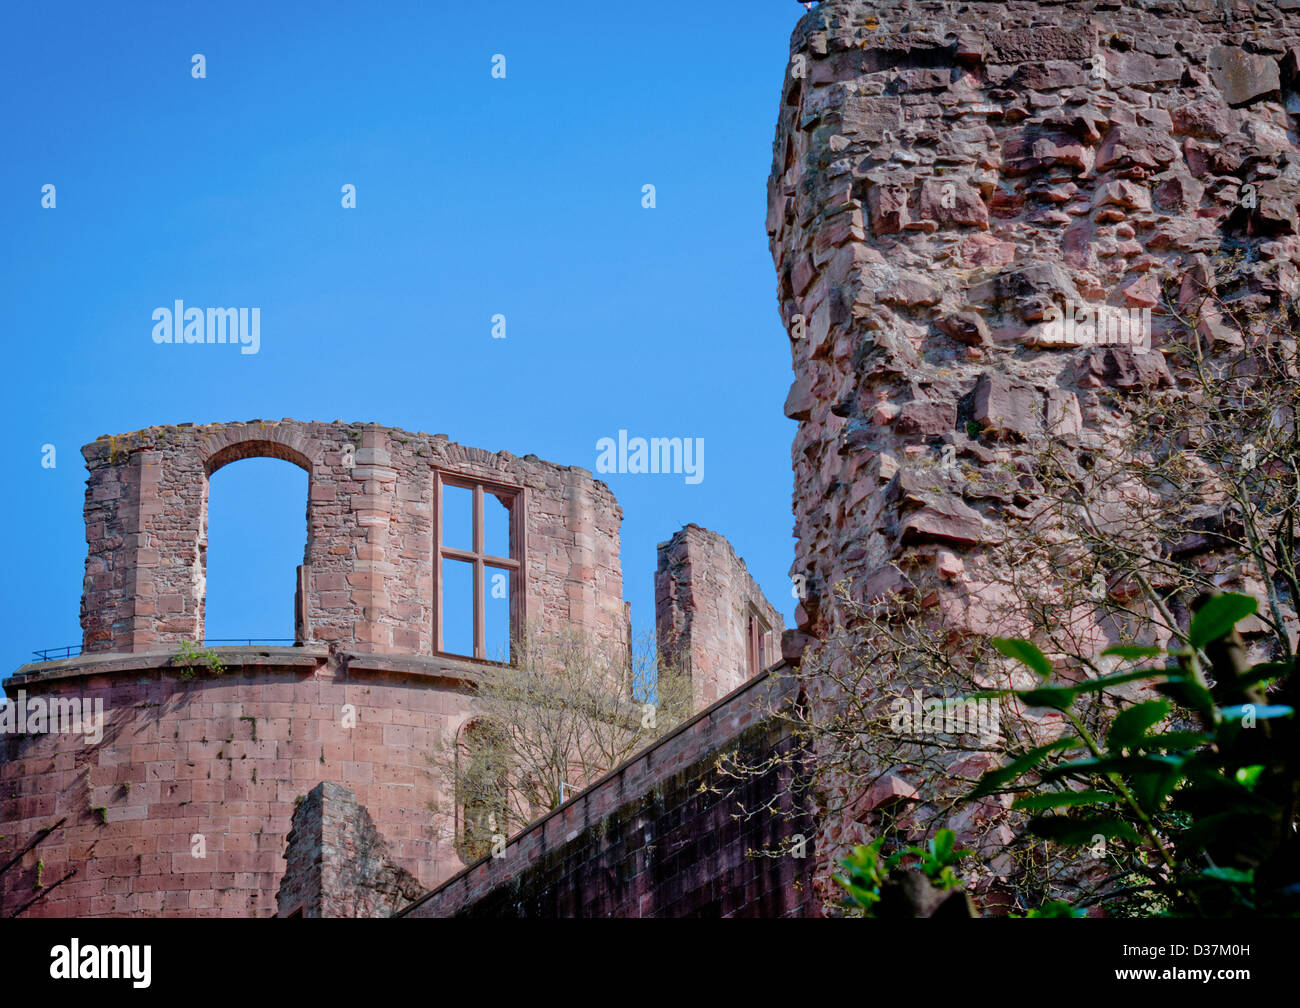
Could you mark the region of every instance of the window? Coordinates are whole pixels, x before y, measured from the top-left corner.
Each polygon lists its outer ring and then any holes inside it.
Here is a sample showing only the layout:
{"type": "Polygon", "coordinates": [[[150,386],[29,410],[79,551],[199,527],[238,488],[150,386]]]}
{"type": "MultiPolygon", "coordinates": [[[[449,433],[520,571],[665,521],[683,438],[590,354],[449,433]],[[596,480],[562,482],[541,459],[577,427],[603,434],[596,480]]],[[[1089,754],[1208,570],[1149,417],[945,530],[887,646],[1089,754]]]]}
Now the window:
{"type": "Polygon", "coordinates": [[[748,606],[747,647],[748,676],[752,677],[764,670],[768,665],[770,658],[768,651],[767,636],[771,629],[768,623],[752,604],[748,606]]]}
{"type": "MultiPolygon", "coordinates": [[[[221,467],[210,471],[199,549],[203,590],[196,636],[214,645],[256,642],[281,644],[303,643],[308,637],[301,585],[305,576],[306,506],[310,485],[308,472],[286,460],[250,455],[232,462],[222,455],[215,461],[221,467]]],[[[255,448],[239,445],[249,453],[255,448]]]]}
{"type": "Polygon", "coordinates": [[[524,592],[523,580],[525,551],[524,492],[521,488],[496,484],[439,471],[435,472],[434,647],[437,652],[494,661],[509,661],[516,631],[524,626],[524,592]]]}

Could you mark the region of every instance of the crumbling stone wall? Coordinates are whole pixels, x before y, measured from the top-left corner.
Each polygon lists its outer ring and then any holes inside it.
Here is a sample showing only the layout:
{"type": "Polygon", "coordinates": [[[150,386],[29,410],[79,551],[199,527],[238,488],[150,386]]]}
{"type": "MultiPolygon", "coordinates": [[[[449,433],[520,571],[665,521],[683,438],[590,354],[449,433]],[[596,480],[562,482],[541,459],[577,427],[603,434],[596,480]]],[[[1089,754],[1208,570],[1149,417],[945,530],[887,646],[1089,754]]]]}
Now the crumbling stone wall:
{"type": "MultiPolygon", "coordinates": [[[[1211,275],[1207,257],[1226,245],[1244,250],[1242,296],[1273,314],[1298,288],[1296,76],[1300,45],[1300,3],[1199,0],[1116,0],[1072,3],[826,0],[802,17],[793,34],[775,139],[767,224],[795,374],[784,412],[799,423],[793,446],[797,551],[791,573],[808,585],[786,648],[793,658],[824,638],[842,614],[832,588],[844,581],[865,601],[901,584],[900,571],[929,572],[940,588],[926,603],[956,631],[988,632],[991,583],[980,565],[1030,483],[1023,479],[1000,494],[974,496],[961,479],[926,487],[908,473],[946,457],[980,473],[1016,467],[1020,442],[1045,433],[1076,450],[1107,450],[1107,396],[1176,383],[1160,351],[1172,323],[1161,307],[1161,289],[1211,275]],[[1060,340],[1051,310],[1070,304],[1150,312],[1150,344],[1082,345],[1060,340]]],[[[821,849],[832,851],[865,836],[854,821],[825,821],[821,849]]],[[[1211,313],[1202,317],[1200,335],[1215,348],[1241,339],[1211,313]]]]}
{"type": "Polygon", "coordinates": [[[307,536],[302,576],[305,643],[334,643],[378,653],[431,654],[434,598],[433,519],[434,470],[502,484],[523,494],[527,564],[525,612],[529,625],[545,631],[579,630],[603,640],[626,639],[627,627],[619,554],[621,510],[607,486],[583,469],[460,446],[441,436],[370,425],[282,421],[156,427],[98,440],[82,449],[89,472],[85,508],[88,551],[82,613],[85,652],[138,652],[203,637],[208,478],[223,466],[244,457],[281,457],[308,471],[307,536]]]}
{"type": "Polygon", "coordinates": [[[294,811],[292,829],[286,840],[286,869],[277,897],[279,917],[388,917],[420,896],[423,889],[412,874],[391,861],[386,843],[365,808],[357,803],[353,792],[340,785],[323,781],[301,800],[294,811]]]}
{"type": "Polygon", "coordinates": [[[780,660],[780,636],[784,626],[783,617],[768,601],[728,541],[719,534],[690,523],[658,547],[658,564],[655,576],[656,623],[660,650],[690,675],[694,710],[707,706],[738,687],[744,680],[780,660]],[[758,654],[751,657],[751,620],[756,619],[758,654]]]}

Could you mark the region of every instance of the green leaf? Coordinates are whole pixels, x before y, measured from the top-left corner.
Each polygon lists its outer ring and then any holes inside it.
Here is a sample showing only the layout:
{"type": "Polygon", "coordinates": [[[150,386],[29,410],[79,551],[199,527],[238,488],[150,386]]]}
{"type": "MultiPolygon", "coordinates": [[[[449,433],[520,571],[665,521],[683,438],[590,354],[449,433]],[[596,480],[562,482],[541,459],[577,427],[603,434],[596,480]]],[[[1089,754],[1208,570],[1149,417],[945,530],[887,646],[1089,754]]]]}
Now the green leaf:
{"type": "Polygon", "coordinates": [[[1108,838],[1120,837],[1135,843],[1140,839],[1131,824],[1116,816],[1103,816],[1077,819],[1063,816],[1038,816],[1030,820],[1029,827],[1034,834],[1042,838],[1069,845],[1088,845],[1098,835],[1108,838]]]}
{"type": "MultiPolygon", "coordinates": [[[[1086,917],[1086,910],[1081,907],[1074,907],[1067,903],[1060,901],[1048,901],[1038,908],[1032,909],[1023,917],[1027,919],[1064,918],[1073,918],[1077,919],[1086,917]]],[[[1013,914],[1012,918],[1018,916],[1013,914]]]]}
{"type": "Polygon", "coordinates": [[[1106,791],[1096,790],[1050,792],[1024,796],[1016,800],[1013,804],[1014,809],[1035,811],[1054,808],[1091,804],[1115,803],[1121,800],[1119,796],[1106,791]]]}
{"type": "Polygon", "coordinates": [[[1085,680],[1073,686],[1076,691],[1080,693],[1104,690],[1113,686],[1135,681],[1152,679],[1164,676],[1179,674],[1161,669],[1152,668],[1143,670],[1097,677],[1085,680]]]}
{"type": "Polygon", "coordinates": [[[1154,764],[1134,773],[1131,780],[1131,789],[1138,802],[1147,813],[1157,812],[1185,774],[1183,773],[1183,760],[1175,757],[1152,757],[1154,764]]]}
{"type": "Polygon", "coordinates": [[[1156,691],[1171,698],[1177,703],[1191,710],[1209,713],[1214,707],[1214,702],[1210,693],[1189,677],[1173,675],[1166,682],[1155,685],[1156,691]]]}
{"type": "Polygon", "coordinates": [[[1160,648],[1152,646],[1126,645],[1116,645],[1101,652],[1101,657],[1116,656],[1126,660],[1135,660],[1143,658],[1159,656],[1162,652],[1160,648]]]}
{"type": "Polygon", "coordinates": [[[1146,736],[1132,744],[1132,748],[1144,750],[1189,750],[1198,748],[1211,741],[1211,737],[1203,732],[1189,731],[1170,731],[1146,736]]]}
{"type": "Polygon", "coordinates": [[[1164,700],[1149,700],[1127,708],[1114,719],[1107,737],[1107,746],[1112,752],[1117,752],[1122,748],[1131,746],[1143,737],[1148,729],[1162,721],[1169,713],[1171,706],[1169,702],[1164,700]]]}
{"type": "Polygon", "coordinates": [[[1192,619],[1188,636],[1192,647],[1201,648],[1229,633],[1237,622],[1257,611],[1257,603],[1254,598],[1240,593],[1226,593],[1213,597],[1205,603],[1192,619]]]}
{"type": "Polygon", "coordinates": [[[968,800],[988,795],[1033,769],[1045,758],[1054,752],[1080,747],[1084,744],[1077,738],[1062,738],[1031,750],[1017,757],[1004,766],[987,772],[982,776],[977,786],[967,795],[968,800]]]}
{"type": "Polygon", "coordinates": [[[1254,870],[1241,870],[1229,867],[1212,867],[1198,873],[1204,878],[1235,884],[1254,884],[1254,870]]]}
{"type": "Polygon", "coordinates": [[[1052,672],[1051,664],[1041,650],[1029,641],[1018,639],[992,638],[991,643],[1004,656],[1017,660],[1039,674],[1043,678],[1049,677],[1052,672]]]}
{"type": "Polygon", "coordinates": [[[1089,758],[1057,765],[1042,771],[1043,780],[1052,780],[1070,776],[1089,776],[1111,773],[1119,773],[1129,778],[1140,773],[1163,772],[1167,766],[1175,766],[1181,769],[1183,762],[1182,758],[1159,755],[1135,755],[1131,756],[1112,756],[1098,759],[1089,758]]]}
{"type": "Polygon", "coordinates": [[[1266,662],[1254,665],[1247,672],[1236,679],[1236,686],[1243,689],[1257,684],[1274,682],[1291,674],[1296,669],[1291,662],[1266,662]]]}
{"type": "Polygon", "coordinates": [[[1068,710],[1075,698],[1075,692],[1074,688],[1058,687],[1048,687],[1032,690],[1016,691],[1015,695],[1023,702],[1030,707],[1043,707],[1061,710],[1068,710]]]}

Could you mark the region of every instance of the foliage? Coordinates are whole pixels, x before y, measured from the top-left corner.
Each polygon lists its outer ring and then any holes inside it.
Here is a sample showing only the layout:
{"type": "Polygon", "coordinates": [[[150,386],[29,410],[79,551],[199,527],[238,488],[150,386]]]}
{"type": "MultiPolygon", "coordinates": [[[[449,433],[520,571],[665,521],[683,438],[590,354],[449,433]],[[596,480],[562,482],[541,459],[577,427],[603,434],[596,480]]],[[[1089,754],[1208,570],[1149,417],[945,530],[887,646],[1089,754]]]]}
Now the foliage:
{"type": "Polygon", "coordinates": [[[224,666],[217,652],[212,649],[204,649],[193,641],[183,640],[171,663],[181,668],[181,679],[192,679],[199,668],[205,668],[213,674],[219,676],[224,673],[224,666]]]}
{"type": "Polygon", "coordinates": [[[1031,814],[1026,829],[1037,838],[1092,853],[1112,871],[1112,880],[1139,881],[1103,895],[1162,896],[1167,913],[1178,915],[1300,914],[1300,848],[1294,831],[1300,794],[1300,760],[1294,711],[1293,661],[1247,664],[1236,623],[1256,613],[1256,600],[1230,592],[1203,599],[1190,624],[1184,645],[1165,652],[1153,647],[1121,646],[1102,652],[1130,666],[1122,671],[1076,680],[1051,679],[1051,664],[1036,646],[1025,640],[994,640],[997,649],[1032,669],[1039,680],[1028,688],[991,690],[986,693],[1059,712],[1069,729],[1049,743],[1016,753],[1004,766],[987,772],[968,796],[975,801],[1006,794],[1014,797],[1013,808],[1031,814]],[[1075,710],[1079,698],[1134,684],[1149,687],[1134,701],[1124,703],[1103,736],[1075,710]],[[1270,704],[1264,692],[1275,683],[1284,702],[1270,704]]]}
{"type": "Polygon", "coordinates": [[[961,884],[952,868],[974,852],[955,848],[956,834],[950,829],[942,829],[923,847],[909,846],[880,859],[886,838],[882,836],[869,845],[859,845],[841,862],[845,873],[835,875],[834,880],[848,893],[844,906],[860,908],[865,916],[871,916],[881,899],[881,891],[887,882],[890,874],[908,859],[914,857],[918,859],[915,865],[935,888],[946,891],[958,888],[961,884]]]}

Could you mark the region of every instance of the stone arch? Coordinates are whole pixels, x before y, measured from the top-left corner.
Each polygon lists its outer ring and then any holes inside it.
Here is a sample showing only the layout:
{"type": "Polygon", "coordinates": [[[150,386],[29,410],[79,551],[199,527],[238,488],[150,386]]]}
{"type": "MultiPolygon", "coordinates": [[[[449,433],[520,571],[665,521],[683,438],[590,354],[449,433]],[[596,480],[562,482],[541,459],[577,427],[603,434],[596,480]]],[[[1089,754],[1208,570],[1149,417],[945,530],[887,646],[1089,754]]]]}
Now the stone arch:
{"type": "Polygon", "coordinates": [[[490,719],[481,715],[471,714],[458,728],[455,735],[455,773],[453,801],[454,813],[454,844],[462,859],[469,863],[482,856],[490,847],[492,833],[508,833],[505,822],[504,789],[508,787],[508,775],[504,767],[474,766],[473,761],[484,759],[483,749],[490,751],[493,747],[492,735],[495,727],[490,719]],[[502,806],[498,811],[492,807],[483,787],[495,772],[503,792],[502,806]],[[494,822],[489,817],[495,813],[501,818],[494,822]]]}
{"type": "Polygon", "coordinates": [[[223,467],[235,461],[252,458],[274,458],[288,461],[302,468],[310,475],[312,471],[312,462],[306,455],[292,444],[270,439],[251,439],[226,445],[212,452],[205,460],[205,476],[210,477],[223,467]]]}

